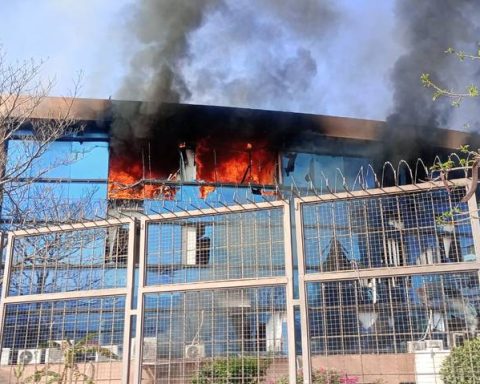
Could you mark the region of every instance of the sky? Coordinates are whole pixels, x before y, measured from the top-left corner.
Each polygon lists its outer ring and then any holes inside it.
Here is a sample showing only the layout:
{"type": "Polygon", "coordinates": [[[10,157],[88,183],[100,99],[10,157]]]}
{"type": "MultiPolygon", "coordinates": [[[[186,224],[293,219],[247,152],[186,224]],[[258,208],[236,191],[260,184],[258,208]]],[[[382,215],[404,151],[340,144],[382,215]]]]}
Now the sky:
{"type": "MultiPolygon", "coordinates": [[[[322,114],[384,120],[392,113],[394,92],[391,77],[394,65],[407,49],[396,18],[395,0],[300,0],[296,1],[266,0],[259,2],[249,0],[225,1],[228,6],[212,8],[195,28],[189,30],[185,53],[175,62],[182,81],[189,90],[180,93],[179,100],[188,103],[232,106],[322,114]],[[293,4],[315,4],[320,4],[317,8],[308,6],[303,20],[289,7],[293,4]]],[[[10,61],[30,59],[45,60],[42,77],[57,79],[51,95],[68,95],[79,70],[83,73],[81,96],[89,98],[118,98],[140,100],[150,96],[146,89],[151,85],[155,70],[138,64],[139,51],[159,43],[163,30],[176,31],[178,26],[158,27],[174,19],[170,14],[161,16],[149,15],[140,17],[139,3],[154,3],[159,0],[0,0],[0,42],[10,61]],[[144,26],[159,30],[160,38],[153,42],[146,34],[144,26]]],[[[147,57],[150,62],[160,59],[152,55],[147,57]]],[[[214,3],[221,0],[195,0],[214,3]]],[[[454,128],[461,128],[456,121],[454,128]]],[[[176,2],[189,4],[187,0],[176,2]]]]}

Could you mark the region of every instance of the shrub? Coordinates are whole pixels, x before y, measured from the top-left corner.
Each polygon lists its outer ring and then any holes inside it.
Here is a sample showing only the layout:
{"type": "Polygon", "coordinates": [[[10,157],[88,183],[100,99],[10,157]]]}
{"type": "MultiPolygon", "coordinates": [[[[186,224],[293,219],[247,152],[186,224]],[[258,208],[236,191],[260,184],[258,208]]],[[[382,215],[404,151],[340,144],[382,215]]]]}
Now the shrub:
{"type": "Polygon", "coordinates": [[[202,367],[196,377],[192,378],[192,384],[233,384],[237,383],[248,384],[253,384],[258,383],[265,374],[270,362],[268,359],[258,359],[254,357],[235,357],[233,358],[224,358],[216,359],[202,367]]]}
{"type": "Polygon", "coordinates": [[[440,375],[444,383],[445,384],[456,384],[460,383],[465,384],[469,384],[478,383],[480,375],[480,338],[476,338],[465,342],[462,346],[453,349],[448,357],[444,361],[440,371],[440,375]]]}
{"type": "MultiPolygon", "coordinates": [[[[320,369],[312,372],[312,384],[358,384],[358,377],[354,376],[342,375],[333,369],[320,369]]],[[[278,380],[276,384],[288,384],[288,377],[283,377],[278,380]]],[[[297,375],[296,384],[303,384],[303,375],[297,375]]]]}

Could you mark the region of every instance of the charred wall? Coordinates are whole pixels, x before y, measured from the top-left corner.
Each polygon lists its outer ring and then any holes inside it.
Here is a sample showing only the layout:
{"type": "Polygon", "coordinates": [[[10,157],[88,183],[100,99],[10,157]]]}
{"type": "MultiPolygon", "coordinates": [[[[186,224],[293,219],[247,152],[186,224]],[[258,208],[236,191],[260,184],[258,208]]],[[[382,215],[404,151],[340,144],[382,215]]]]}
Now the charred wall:
{"type": "MultiPolygon", "coordinates": [[[[143,179],[165,180],[170,182],[185,181],[181,173],[182,163],[186,158],[183,148],[190,148],[195,152],[196,178],[192,181],[216,183],[246,184],[250,183],[269,184],[278,184],[279,152],[297,152],[365,157],[370,159],[380,172],[384,162],[388,160],[396,163],[403,159],[413,165],[419,156],[428,164],[436,155],[445,156],[461,144],[468,142],[475,145],[480,143],[477,137],[465,135],[435,128],[434,133],[421,127],[396,127],[393,131],[382,122],[304,114],[233,108],[178,104],[151,104],[113,101],[106,117],[111,121],[111,142],[110,179],[130,186],[143,179]],[[413,146],[419,150],[414,153],[410,150],[413,146]],[[414,136],[401,133],[414,132],[414,136]]],[[[136,194],[140,197],[153,197],[159,190],[155,188],[148,190],[138,184],[136,194]]],[[[115,197],[127,198],[132,196],[123,193],[115,197]]]]}

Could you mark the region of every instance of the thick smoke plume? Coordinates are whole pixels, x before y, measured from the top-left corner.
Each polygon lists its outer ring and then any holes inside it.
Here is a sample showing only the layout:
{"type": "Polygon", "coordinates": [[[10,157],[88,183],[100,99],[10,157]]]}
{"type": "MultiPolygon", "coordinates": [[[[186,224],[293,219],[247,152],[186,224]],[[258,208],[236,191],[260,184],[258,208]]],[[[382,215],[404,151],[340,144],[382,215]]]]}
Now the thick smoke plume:
{"type": "Polygon", "coordinates": [[[477,0],[391,0],[372,4],[343,1],[303,0],[291,1],[271,0],[137,0],[129,11],[131,35],[135,52],[131,57],[130,70],[116,98],[149,101],[130,111],[125,107],[118,110],[124,118],[115,120],[114,137],[128,144],[133,137],[149,139],[152,135],[152,120],[157,128],[163,122],[159,117],[170,119],[173,111],[160,111],[159,102],[176,102],[339,115],[364,118],[387,119],[391,129],[386,139],[396,143],[387,157],[398,156],[406,150],[419,154],[422,140],[418,135],[420,126],[461,128],[462,123],[471,123],[473,128],[479,119],[467,102],[457,111],[450,107],[448,101],[432,102],[431,91],[420,85],[420,73],[429,72],[433,80],[451,88],[461,89],[478,78],[478,63],[460,63],[453,57],[443,53],[449,46],[467,51],[475,50],[479,35],[480,8],[477,0]]]}
{"type": "Polygon", "coordinates": [[[407,51],[396,62],[392,72],[393,102],[393,112],[386,118],[389,129],[386,140],[393,144],[386,148],[386,156],[397,162],[400,157],[422,157],[422,149],[424,141],[436,135],[435,128],[446,127],[452,123],[455,112],[447,100],[432,101],[432,91],[420,86],[420,74],[429,73],[435,82],[444,86],[458,89],[464,87],[475,80],[475,70],[471,63],[459,63],[454,57],[444,54],[448,46],[460,50],[470,51],[476,49],[475,45],[480,35],[478,25],[480,10],[477,0],[447,0],[433,1],[399,0],[396,5],[397,29],[399,38],[407,51]]]}
{"type": "Polygon", "coordinates": [[[114,137],[124,142],[130,138],[147,138],[153,134],[147,124],[151,120],[149,116],[158,113],[161,102],[184,102],[267,109],[281,109],[292,110],[293,101],[298,100],[297,110],[301,110],[301,100],[307,99],[303,96],[315,81],[318,66],[316,55],[311,49],[321,47],[334,30],[339,20],[337,13],[328,1],[317,2],[309,0],[287,1],[265,0],[248,1],[218,0],[141,0],[132,5],[130,25],[138,50],[131,60],[129,72],[117,96],[122,99],[146,101],[140,108],[133,111],[121,110],[122,118],[114,122],[113,133],[114,137]]]}
{"type": "Polygon", "coordinates": [[[132,96],[136,99],[150,100],[168,102],[179,102],[189,94],[189,90],[182,77],[180,69],[183,61],[188,60],[189,50],[189,38],[192,32],[201,26],[207,12],[211,12],[222,4],[221,0],[143,0],[136,2],[133,6],[130,26],[139,44],[139,50],[131,60],[131,69],[120,92],[120,96],[132,96]]]}
{"type": "Polygon", "coordinates": [[[316,54],[312,54],[312,47],[328,39],[328,33],[338,20],[337,14],[328,1],[317,2],[309,0],[289,1],[259,0],[255,1],[201,0],[142,0],[133,6],[131,26],[140,48],[131,61],[131,69],[119,93],[119,97],[169,102],[189,101],[199,95],[210,93],[212,98],[223,99],[225,105],[258,107],[277,104],[292,99],[308,89],[317,72],[316,54]],[[241,51],[248,52],[248,58],[237,54],[241,51]],[[215,47],[201,41],[216,41],[215,47]],[[224,63],[230,61],[227,73],[224,63]]]}
{"type": "Polygon", "coordinates": [[[453,87],[461,85],[463,81],[473,81],[465,77],[465,72],[469,73],[468,63],[462,66],[443,52],[449,47],[454,47],[459,50],[475,50],[475,44],[479,38],[478,17],[480,13],[480,8],[476,0],[451,0],[429,1],[403,0],[397,2],[396,13],[399,33],[402,40],[407,49],[406,53],[399,58],[393,69],[392,78],[394,94],[394,113],[388,117],[388,121],[394,124],[413,124],[428,126],[440,126],[446,124],[452,109],[447,108],[441,103],[432,103],[431,92],[419,87],[419,78],[421,73],[429,73],[436,82],[453,87]]]}

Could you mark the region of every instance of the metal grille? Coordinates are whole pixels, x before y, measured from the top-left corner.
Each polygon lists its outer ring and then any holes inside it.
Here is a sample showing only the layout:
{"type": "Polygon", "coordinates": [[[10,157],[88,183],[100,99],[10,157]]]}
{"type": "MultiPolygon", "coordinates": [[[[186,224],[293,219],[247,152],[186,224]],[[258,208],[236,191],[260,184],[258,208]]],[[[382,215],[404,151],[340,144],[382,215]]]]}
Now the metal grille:
{"type": "Polygon", "coordinates": [[[87,382],[90,378],[96,383],[104,383],[119,382],[122,370],[122,353],[125,300],[122,296],[84,299],[46,301],[7,305],[4,320],[0,367],[0,379],[1,383],[36,382],[58,382],[60,376],[65,374],[65,381],[74,378],[80,382],[87,382]]]}
{"type": "Polygon", "coordinates": [[[142,379],[155,383],[226,382],[239,383],[270,382],[288,374],[287,320],[285,286],[268,287],[205,290],[185,292],[146,294],[144,308],[145,315],[143,346],[142,379]]]}
{"type": "Polygon", "coordinates": [[[101,228],[52,232],[29,236],[16,237],[14,241],[9,283],[8,296],[14,296],[98,289],[124,287],[126,283],[126,266],[128,251],[128,224],[101,228]]]}
{"type": "Polygon", "coordinates": [[[462,334],[466,339],[476,337],[478,326],[477,314],[480,309],[480,296],[478,272],[457,274],[426,275],[378,278],[307,284],[311,350],[313,355],[321,354],[400,353],[408,352],[409,342],[428,340],[440,340],[445,348],[455,347],[452,334],[462,334]]]}
{"type": "MultiPolygon", "coordinates": [[[[446,189],[441,185],[432,184],[348,193],[296,198],[293,223],[289,205],[281,201],[208,208],[146,216],[139,219],[117,219],[19,231],[10,234],[5,279],[0,310],[2,325],[2,348],[0,356],[0,382],[16,383],[43,372],[57,372],[76,367],[70,381],[102,383],[208,383],[223,382],[283,384],[306,376],[313,382],[348,383],[372,383],[381,378],[388,384],[407,382],[425,383],[438,379],[439,367],[454,346],[476,339],[480,309],[479,266],[475,256],[479,249],[480,223],[472,213],[476,206],[474,197],[466,204],[460,202],[465,187],[446,189]],[[290,229],[296,228],[297,258],[291,258],[290,229]],[[75,350],[73,364],[66,364],[65,352],[75,350]],[[298,299],[294,299],[294,281],[298,281],[298,299]]],[[[45,376],[37,382],[49,382],[45,376]]]]}
{"type": "Polygon", "coordinates": [[[375,197],[337,199],[332,201],[311,203],[303,205],[303,225],[306,273],[323,272],[414,265],[431,265],[475,260],[472,232],[467,204],[460,202],[465,193],[464,187],[457,187],[450,190],[443,188],[413,193],[384,195],[375,197]]]}
{"type": "Polygon", "coordinates": [[[285,274],[285,262],[283,216],[283,209],[277,208],[235,213],[219,214],[148,223],[147,240],[147,285],[154,285],[170,283],[189,283],[198,281],[225,280],[277,276],[285,274]]]}

